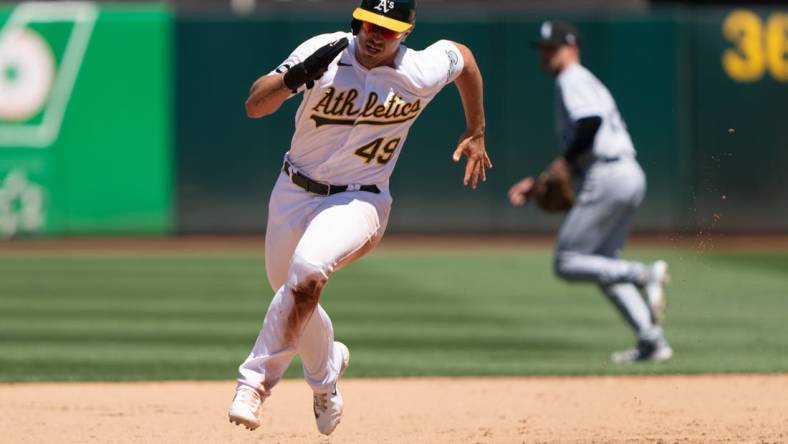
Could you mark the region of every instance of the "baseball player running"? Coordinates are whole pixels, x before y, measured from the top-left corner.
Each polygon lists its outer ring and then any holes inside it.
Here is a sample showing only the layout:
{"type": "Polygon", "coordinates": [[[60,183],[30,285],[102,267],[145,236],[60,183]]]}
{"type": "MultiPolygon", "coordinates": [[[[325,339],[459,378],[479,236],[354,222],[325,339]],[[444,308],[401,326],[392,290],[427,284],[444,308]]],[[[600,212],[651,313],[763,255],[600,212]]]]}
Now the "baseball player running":
{"type": "Polygon", "coordinates": [[[349,349],[335,340],[331,320],[319,303],[320,294],[332,274],[372,250],[385,232],[392,200],[388,181],[413,123],[443,86],[456,82],[465,112],[467,127],[452,156],[455,162],[466,156],[464,184],[475,189],[479,181],[485,181],[485,170],[492,167],[484,142],[485,120],[482,97],[483,81],[474,57],[466,46],[443,39],[418,52],[403,45],[413,28],[416,14],[415,0],[364,0],[352,13],[352,33],[338,32],[312,37],[296,48],[280,66],[254,83],[246,103],[248,117],[259,118],[275,112],[284,101],[298,93],[304,94],[295,118],[295,134],[270,198],[265,248],[267,275],[275,292],[256,341],[246,360],[240,365],[236,393],[229,410],[229,420],[252,430],[260,425],[261,404],[275,386],[296,354],[301,355],[304,377],[314,392],[313,405],[318,430],[328,436],[342,419],[343,401],[337,382],[349,364],[349,349]]]}
{"type": "Polygon", "coordinates": [[[579,180],[579,193],[558,234],[554,265],[555,273],[564,280],[597,283],[636,333],[638,345],[631,349],[614,353],[611,359],[617,363],[669,360],[673,353],[660,326],[664,311],[664,286],[668,278],[667,264],[662,260],[649,265],[620,258],[634,213],[644,197],[646,183],[644,173],[636,160],[633,144],[613,98],[607,88],[588,70],[580,64],[580,35],[570,23],[545,21],[542,25],[539,39],[533,43],[540,48],[542,68],[556,78],[556,117],[561,139],[561,154],[538,179],[527,177],[510,188],[509,197],[513,205],[522,206],[546,177],[576,176],[579,180]]]}

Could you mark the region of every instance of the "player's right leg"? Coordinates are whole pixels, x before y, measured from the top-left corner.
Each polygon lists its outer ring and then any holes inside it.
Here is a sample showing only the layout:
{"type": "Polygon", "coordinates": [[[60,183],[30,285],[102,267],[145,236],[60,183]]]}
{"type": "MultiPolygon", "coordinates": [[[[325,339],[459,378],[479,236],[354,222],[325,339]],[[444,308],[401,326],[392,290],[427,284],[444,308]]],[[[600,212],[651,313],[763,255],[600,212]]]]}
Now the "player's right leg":
{"type": "Polygon", "coordinates": [[[271,288],[275,292],[286,283],[290,266],[295,249],[303,234],[311,213],[319,204],[319,197],[306,192],[292,183],[287,175],[281,173],[271,193],[268,208],[268,215],[265,239],[265,262],[267,275],[271,288]]]}
{"type": "Polygon", "coordinates": [[[612,360],[617,363],[623,363],[643,361],[662,361],[671,359],[673,352],[664,336],[663,329],[653,321],[650,309],[635,286],[629,283],[620,283],[601,287],[603,291],[635,333],[637,342],[636,347],[612,354],[612,360]]]}
{"type": "MultiPolygon", "coordinates": [[[[633,329],[639,341],[654,343],[663,337],[662,329],[655,323],[653,314],[633,282],[620,282],[618,283],[600,283],[601,289],[621,314],[624,319],[633,329]]],[[[628,206],[629,210],[618,217],[613,229],[595,254],[613,259],[619,259],[629,232],[635,209],[628,206]]],[[[648,270],[647,265],[641,264],[644,269],[648,270]]]]}
{"type": "MultiPolygon", "coordinates": [[[[299,223],[291,224],[272,224],[269,219],[269,228],[266,232],[266,241],[265,245],[266,259],[266,268],[269,282],[275,292],[286,283],[292,258],[309,218],[305,217],[299,223]]],[[[309,378],[308,375],[319,374],[325,362],[334,359],[328,355],[334,351],[323,346],[323,338],[328,337],[333,338],[333,328],[331,320],[328,314],[319,303],[314,313],[307,322],[301,336],[301,347],[307,347],[306,357],[308,357],[306,361],[302,360],[305,377],[309,378]],[[310,346],[315,349],[309,350],[310,346]]],[[[270,215],[276,215],[276,209],[272,208],[269,212],[270,215]]],[[[337,359],[337,362],[344,362],[348,359],[337,359]]]]}
{"type": "Polygon", "coordinates": [[[314,197],[309,195],[291,183],[288,177],[282,174],[278,179],[271,193],[268,209],[265,250],[267,275],[274,292],[274,297],[269,306],[260,332],[252,350],[240,367],[236,394],[231,404],[228,414],[230,421],[252,430],[259,426],[262,402],[270,395],[270,390],[289,365],[296,353],[295,347],[281,348],[273,353],[264,353],[260,350],[266,348],[264,334],[267,329],[266,337],[275,334],[274,324],[270,322],[271,309],[281,304],[284,297],[280,290],[285,282],[292,254],[302,234],[308,215],[316,205],[314,197]],[[265,363],[260,362],[262,352],[265,363]]]}

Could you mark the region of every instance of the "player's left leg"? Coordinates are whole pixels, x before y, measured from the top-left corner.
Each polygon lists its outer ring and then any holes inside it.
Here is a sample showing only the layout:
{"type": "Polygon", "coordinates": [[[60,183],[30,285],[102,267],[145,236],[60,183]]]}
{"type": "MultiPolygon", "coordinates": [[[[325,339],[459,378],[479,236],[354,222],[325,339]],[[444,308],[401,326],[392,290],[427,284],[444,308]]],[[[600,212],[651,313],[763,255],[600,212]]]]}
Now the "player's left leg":
{"type": "MultiPolygon", "coordinates": [[[[300,261],[321,264],[319,269],[327,276],[361,257],[373,249],[381,239],[387,224],[390,201],[389,197],[364,193],[347,193],[327,200],[316,212],[294,254],[294,265],[300,261]]],[[[349,351],[345,345],[335,341],[332,323],[327,313],[317,304],[314,313],[305,324],[298,343],[305,379],[314,391],[313,406],[318,429],[323,434],[331,434],[341,420],[344,402],[337,383],[349,364],[349,351]]],[[[291,271],[290,283],[294,280],[291,271]]]]}
{"type": "MultiPolygon", "coordinates": [[[[317,209],[293,255],[293,264],[288,284],[303,280],[297,275],[313,273],[318,269],[321,276],[328,276],[371,251],[381,239],[387,225],[390,197],[360,192],[349,192],[330,197],[317,209]]],[[[342,357],[334,345],[332,323],[327,313],[318,304],[301,331],[298,350],[303,363],[305,379],[315,392],[327,392],[333,390],[342,362],[342,357]]]]}
{"type": "Polygon", "coordinates": [[[615,164],[595,164],[585,178],[577,203],[572,209],[564,221],[559,231],[554,266],[555,273],[561,278],[571,281],[595,282],[604,285],[610,285],[618,283],[638,283],[645,282],[649,275],[649,268],[640,262],[623,260],[616,255],[600,254],[601,250],[615,248],[617,242],[622,248],[628,232],[629,223],[645,192],[645,178],[640,168],[635,161],[622,159],[615,164]]]}

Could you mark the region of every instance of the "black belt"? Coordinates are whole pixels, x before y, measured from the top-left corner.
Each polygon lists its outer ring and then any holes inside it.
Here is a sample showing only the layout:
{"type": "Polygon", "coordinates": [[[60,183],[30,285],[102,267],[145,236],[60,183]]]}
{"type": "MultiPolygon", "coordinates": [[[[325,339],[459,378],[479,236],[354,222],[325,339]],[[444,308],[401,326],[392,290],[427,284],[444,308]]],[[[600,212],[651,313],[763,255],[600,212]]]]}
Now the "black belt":
{"type": "MultiPolygon", "coordinates": [[[[324,184],[313,180],[299,172],[292,172],[290,165],[286,160],[283,165],[282,171],[289,176],[292,182],[304,190],[315,194],[327,196],[347,191],[351,187],[347,185],[338,185],[324,184]]],[[[369,192],[377,194],[380,193],[380,189],[375,185],[363,185],[351,191],[358,191],[369,192]]]]}
{"type": "Polygon", "coordinates": [[[619,156],[616,156],[612,157],[600,157],[596,158],[596,160],[604,163],[610,163],[615,162],[620,160],[622,158],[619,156]]]}

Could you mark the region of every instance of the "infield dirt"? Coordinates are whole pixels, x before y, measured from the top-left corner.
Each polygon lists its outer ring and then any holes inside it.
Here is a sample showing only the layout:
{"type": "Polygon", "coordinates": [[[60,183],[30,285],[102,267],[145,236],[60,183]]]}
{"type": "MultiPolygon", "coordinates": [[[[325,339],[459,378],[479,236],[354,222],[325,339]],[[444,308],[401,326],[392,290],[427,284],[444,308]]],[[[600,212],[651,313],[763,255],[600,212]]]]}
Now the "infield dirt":
{"type": "Polygon", "coordinates": [[[346,400],[345,417],[335,433],[327,438],[317,433],[311,411],[311,392],[302,380],[286,380],[277,386],[272,397],[265,402],[263,426],[252,433],[228,423],[225,413],[234,390],[234,382],[66,383],[0,384],[0,443],[420,443],[788,443],[788,374],[766,375],[542,378],[496,378],[350,379],[340,384],[346,400]]]}

